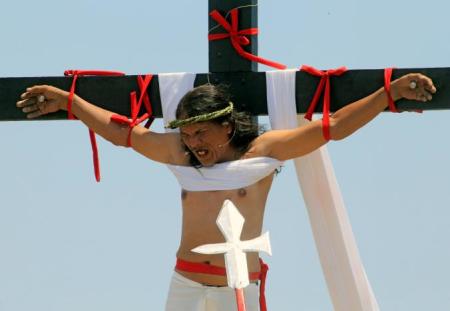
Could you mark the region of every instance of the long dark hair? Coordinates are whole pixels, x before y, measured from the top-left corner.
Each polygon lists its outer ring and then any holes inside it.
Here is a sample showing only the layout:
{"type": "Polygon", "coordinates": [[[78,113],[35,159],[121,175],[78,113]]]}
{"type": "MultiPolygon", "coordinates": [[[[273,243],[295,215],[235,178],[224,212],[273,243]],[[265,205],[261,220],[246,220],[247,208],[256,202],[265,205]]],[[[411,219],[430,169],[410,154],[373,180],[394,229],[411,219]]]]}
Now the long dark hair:
{"type": "MultiPolygon", "coordinates": [[[[193,89],[183,96],[178,105],[176,112],[176,119],[185,119],[200,115],[217,111],[228,107],[232,99],[227,87],[223,85],[204,84],[193,89]]],[[[240,153],[244,153],[248,149],[249,145],[260,133],[260,129],[258,125],[257,120],[248,113],[244,111],[238,111],[235,106],[232,113],[213,119],[209,122],[220,124],[227,122],[231,125],[233,129],[230,135],[230,146],[234,148],[240,153]]],[[[185,150],[189,153],[190,159],[190,164],[196,167],[201,167],[200,163],[192,152],[185,145],[185,150]]]]}

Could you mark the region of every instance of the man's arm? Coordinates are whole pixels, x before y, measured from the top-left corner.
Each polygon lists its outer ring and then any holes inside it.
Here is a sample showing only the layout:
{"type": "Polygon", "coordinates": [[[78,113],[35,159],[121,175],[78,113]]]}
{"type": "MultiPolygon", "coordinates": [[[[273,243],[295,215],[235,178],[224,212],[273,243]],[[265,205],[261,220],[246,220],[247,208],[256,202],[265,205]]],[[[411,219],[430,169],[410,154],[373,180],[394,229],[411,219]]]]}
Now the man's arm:
{"type": "MultiPolygon", "coordinates": [[[[316,120],[296,129],[286,130],[276,130],[267,132],[255,140],[250,149],[250,153],[254,152],[282,160],[292,159],[309,153],[315,150],[327,142],[322,133],[322,120],[316,120]]],[[[330,131],[331,139],[336,140],[340,140],[350,135],[370,121],[387,108],[388,104],[388,98],[384,89],[380,89],[370,95],[340,109],[330,116],[330,131]]],[[[392,82],[391,87],[391,94],[394,101],[403,98],[414,100],[427,101],[432,99],[432,95],[436,90],[430,78],[420,74],[408,74],[392,82]],[[416,81],[418,87],[412,90],[409,86],[412,81],[416,81]]]]}
{"type": "MultiPolygon", "coordinates": [[[[164,163],[182,164],[182,158],[183,152],[178,134],[155,133],[150,131],[143,127],[138,125],[133,128],[131,135],[132,146],[136,151],[153,160],[164,163]]],[[[119,146],[126,146],[129,131],[129,127],[111,121],[112,112],[98,107],[75,95],[72,104],[72,113],[80,120],[96,133],[112,143],[119,146]]],[[[28,88],[26,92],[21,96],[21,100],[17,102],[17,107],[22,108],[23,112],[27,113],[27,118],[36,118],[43,115],[61,110],[67,110],[67,102],[69,93],[60,89],[50,86],[43,85],[28,88]],[[39,102],[38,97],[42,95],[45,97],[45,101],[39,102]]]]}

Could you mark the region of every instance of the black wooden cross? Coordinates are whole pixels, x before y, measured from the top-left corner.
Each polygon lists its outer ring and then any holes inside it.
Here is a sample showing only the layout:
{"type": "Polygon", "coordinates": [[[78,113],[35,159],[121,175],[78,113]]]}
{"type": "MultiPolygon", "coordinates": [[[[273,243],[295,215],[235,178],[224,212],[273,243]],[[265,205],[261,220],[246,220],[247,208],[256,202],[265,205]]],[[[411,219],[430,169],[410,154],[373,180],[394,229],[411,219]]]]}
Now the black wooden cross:
{"type": "MultiPolygon", "coordinates": [[[[257,63],[245,59],[236,53],[229,40],[209,41],[209,69],[210,73],[198,74],[195,81],[195,86],[210,82],[214,84],[223,83],[229,85],[235,105],[239,106],[255,115],[263,115],[267,114],[265,79],[265,72],[257,72],[257,63]]],[[[83,98],[104,108],[123,115],[130,115],[129,95],[131,91],[138,90],[137,76],[130,75],[119,77],[79,77],[76,92],[83,98]]],[[[331,92],[331,112],[336,110],[375,91],[384,84],[383,69],[372,69],[370,70],[351,70],[339,77],[332,77],[331,92]]],[[[50,84],[69,91],[72,80],[70,77],[24,77],[22,78],[0,78],[0,98],[2,99],[0,113],[0,121],[27,120],[25,114],[15,107],[15,103],[25,88],[31,85],[40,84],[50,84]]],[[[423,106],[422,102],[402,100],[397,102],[398,110],[435,110],[450,109],[450,94],[446,81],[450,81],[450,68],[411,68],[394,70],[393,79],[409,72],[421,72],[432,78],[439,92],[434,96],[432,101],[423,106]]],[[[209,11],[217,10],[225,16],[231,9],[239,7],[239,29],[257,27],[257,0],[209,0],[209,11]]],[[[307,110],[320,79],[300,70],[296,75],[296,103],[298,112],[303,113],[307,110]]],[[[162,117],[157,77],[156,75],[147,91],[151,101],[155,117],[162,117]]],[[[251,43],[244,48],[251,54],[257,55],[257,36],[249,36],[251,43]]],[[[67,119],[66,112],[60,112],[41,117],[42,120],[67,119]]],[[[225,31],[210,17],[209,24],[210,33],[220,33],[225,31]]],[[[323,108],[319,104],[315,112],[321,112],[323,108]]]]}

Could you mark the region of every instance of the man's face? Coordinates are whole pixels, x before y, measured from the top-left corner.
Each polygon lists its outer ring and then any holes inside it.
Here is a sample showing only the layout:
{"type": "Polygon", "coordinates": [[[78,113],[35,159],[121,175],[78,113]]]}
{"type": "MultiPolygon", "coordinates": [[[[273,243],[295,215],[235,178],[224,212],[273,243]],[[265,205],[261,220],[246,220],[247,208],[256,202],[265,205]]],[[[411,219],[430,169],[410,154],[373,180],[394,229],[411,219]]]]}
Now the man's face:
{"type": "Polygon", "coordinates": [[[180,127],[180,134],[183,142],[192,152],[203,166],[210,166],[215,164],[215,163],[233,160],[230,156],[232,148],[229,146],[229,142],[231,131],[231,126],[228,124],[221,125],[213,122],[208,121],[206,122],[200,122],[180,127]]]}

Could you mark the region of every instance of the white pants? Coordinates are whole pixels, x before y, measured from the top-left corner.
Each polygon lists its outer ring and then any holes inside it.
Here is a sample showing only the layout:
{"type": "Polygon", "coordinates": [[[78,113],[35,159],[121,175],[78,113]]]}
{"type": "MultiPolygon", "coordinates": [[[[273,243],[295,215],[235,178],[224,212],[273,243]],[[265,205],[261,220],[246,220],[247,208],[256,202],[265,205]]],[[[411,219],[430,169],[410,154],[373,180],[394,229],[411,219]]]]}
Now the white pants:
{"type": "MultiPolygon", "coordinates": [[[[173,273],[166,305],[166,311],[236,311],[237,307],[235,295],[235,291],[231,288],[227,287],[222,287],[206,286],[188,279],[176,272],[173,273]]],[[[244,289],[244,296],[247,311],[259,311],[259,288],[257,284],[252,283],[244,289]]]]}

